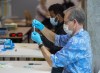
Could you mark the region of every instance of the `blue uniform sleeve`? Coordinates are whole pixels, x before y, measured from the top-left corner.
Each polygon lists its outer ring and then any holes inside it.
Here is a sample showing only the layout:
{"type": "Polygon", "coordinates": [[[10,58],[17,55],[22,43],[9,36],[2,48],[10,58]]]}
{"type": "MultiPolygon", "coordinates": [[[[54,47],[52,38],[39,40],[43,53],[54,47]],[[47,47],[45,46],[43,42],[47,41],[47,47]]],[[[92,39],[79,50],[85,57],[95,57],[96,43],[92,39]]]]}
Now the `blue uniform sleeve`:
{"type": "Polygon", "coordinates": [[[68,35],[56,35],[55,38],[55,45],[61,47],[65,46],[67,42],[70,37],[70,35],[66,34],[68,35]]]}
{"type": "Polygon", "coordinates": [[[66,65],[67,66],[67,65],[75,62],[81,59],[88,57],[90,55],[86,54],[86,50],[87,50],[88,46],[86,47],[85,43],[86,44],[86,42],[83,39],[82,40],[79,40],[78,38],[76,39],[76,38],[73,38],[69,40],[68,43],[59,51],[55,55],[51,55],[51,60],[52,60],[53,67],[61,67],[66,65]],[[85,46],[85,47],[84,46],[85,46]],[[86,48],[85,47],[86,47],[86,48]]]}

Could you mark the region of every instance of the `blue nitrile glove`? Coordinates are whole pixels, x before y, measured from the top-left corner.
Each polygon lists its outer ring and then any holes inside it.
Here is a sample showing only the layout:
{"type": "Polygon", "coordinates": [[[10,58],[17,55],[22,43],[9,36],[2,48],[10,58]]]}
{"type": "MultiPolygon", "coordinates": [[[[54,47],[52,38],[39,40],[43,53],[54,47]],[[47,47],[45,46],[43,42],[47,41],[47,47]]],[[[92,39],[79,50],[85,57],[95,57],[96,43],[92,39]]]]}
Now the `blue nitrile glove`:
{"type": "Polygon", "coordinates": [[[2,49],[3,51],[10,50],[14,49],[14,45],[15,46],[13,42],[11,41],[13,40],[7,39],[6,39],[4,43],[4,49],[2,49]]]}
{"type": "Polygon", "coordinates": [[[35,25],[35,28],[39,29],[40,31],[44,29],[44,25],[39,21],[35,19],[32,21],[32,27],[34,28],[35,25]]]}
{"type": "Polygon", "coordinates": [[[42,41],[39,33],[35,32],[32,32],[31,35],[31,39],[37,43],[40,44],[42,44],[42,41]]]}

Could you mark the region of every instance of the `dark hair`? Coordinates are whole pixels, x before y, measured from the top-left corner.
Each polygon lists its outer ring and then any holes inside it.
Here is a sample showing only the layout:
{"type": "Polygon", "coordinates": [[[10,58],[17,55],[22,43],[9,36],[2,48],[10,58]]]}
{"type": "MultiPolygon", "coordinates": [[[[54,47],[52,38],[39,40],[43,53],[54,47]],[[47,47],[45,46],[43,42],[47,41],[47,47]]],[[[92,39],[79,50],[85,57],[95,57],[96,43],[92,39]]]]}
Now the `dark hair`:
{"type": "Polygon", "coordinates": [[[57,3],[58,4],[54,4],[50,6],[48,10],[51,11],[53,11],[56,15],[59,14],[63,17],[64,17],[64,12],[63,14],[64,9],[62,5],[57,3]]]}
{"type": "Polygon", "coordinates": [[[63,6],[65,10],[69,8],[70,7],[71,7],[75,6],[73,2],[69,1],[63,0],[65,2],[61,5],[63,6]]]}

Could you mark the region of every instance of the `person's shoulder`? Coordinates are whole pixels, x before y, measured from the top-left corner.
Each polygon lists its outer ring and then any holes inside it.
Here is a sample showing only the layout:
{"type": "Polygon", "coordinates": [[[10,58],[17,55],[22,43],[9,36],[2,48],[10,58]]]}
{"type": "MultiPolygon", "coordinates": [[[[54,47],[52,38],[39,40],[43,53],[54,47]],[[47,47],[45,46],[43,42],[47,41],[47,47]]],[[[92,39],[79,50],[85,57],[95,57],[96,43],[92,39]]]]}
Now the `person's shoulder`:
{"type": "Polygon", "coordinates": [[[74,36],[70,38],[69,42],[73,44],[79,43],[77,42],[81,39],[79,37],[75,36],[74,36]]]}
{"type": "Polygon", "coordinates": [[[88,31],[84,30],[82,30],[84,31],[80,33],[80,36],[85,38],[89,38],[90,36],[88,31]]]}
{"type": "Polygon", "coordinates": [[[88,32],[85,30],[83,30],[83,31],[76,35],[71,38],[71,42],[73,42],[75,44],[80,43],[84,43],[88,41],[89,39],[90,41],[90,36],[88,32]]]}
{"type": "Polygon", "coordinates": [[[89,35],[88,31],[87,31],[83,29],[81,29],[78,33],[74,35],[74,37],[79,38],[89,37],[89,35]]]}

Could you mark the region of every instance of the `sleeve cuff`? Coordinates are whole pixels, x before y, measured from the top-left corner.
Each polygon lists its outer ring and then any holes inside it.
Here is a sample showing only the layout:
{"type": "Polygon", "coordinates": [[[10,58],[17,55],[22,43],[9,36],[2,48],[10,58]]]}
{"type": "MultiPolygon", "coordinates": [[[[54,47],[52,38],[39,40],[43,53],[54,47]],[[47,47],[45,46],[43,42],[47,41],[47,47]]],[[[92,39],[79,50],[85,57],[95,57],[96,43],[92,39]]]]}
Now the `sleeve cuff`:
{"type": "Polygon", "coordinates": [[[51,54],[52,66],[52,67],[56,67],[54,60],[55,62],[54,57],[54,56],[55,55],[51,54]]]}

